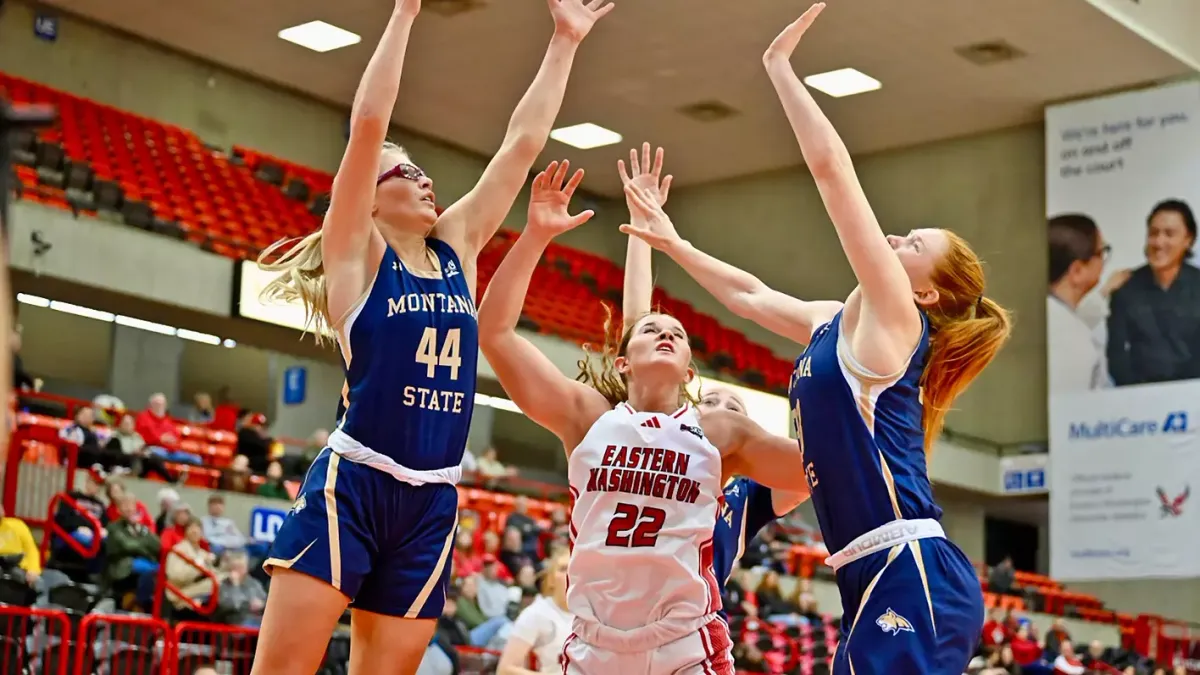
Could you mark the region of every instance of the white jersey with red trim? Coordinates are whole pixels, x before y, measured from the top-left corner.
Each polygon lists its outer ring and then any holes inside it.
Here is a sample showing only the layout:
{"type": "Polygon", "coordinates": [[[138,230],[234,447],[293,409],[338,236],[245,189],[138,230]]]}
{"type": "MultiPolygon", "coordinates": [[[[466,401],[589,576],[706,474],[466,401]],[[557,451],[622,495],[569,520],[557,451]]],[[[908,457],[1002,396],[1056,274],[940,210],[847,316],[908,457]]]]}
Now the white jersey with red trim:
{"type": "Polygon", "coordinates": [[[719,588],[712,566],[713,532],[723,498],[721,453],[703,436],[696,409],[688,404],[673,414],[637,412],[624,402],[600,417],[570,455],[568,471],[573,505],[571,515],[572,552],[568,570],[568,610],[575,615],[574,630],[587,643],[617,651],[638,651],[656,648],[704,626],[721,607],[719,588]]]}

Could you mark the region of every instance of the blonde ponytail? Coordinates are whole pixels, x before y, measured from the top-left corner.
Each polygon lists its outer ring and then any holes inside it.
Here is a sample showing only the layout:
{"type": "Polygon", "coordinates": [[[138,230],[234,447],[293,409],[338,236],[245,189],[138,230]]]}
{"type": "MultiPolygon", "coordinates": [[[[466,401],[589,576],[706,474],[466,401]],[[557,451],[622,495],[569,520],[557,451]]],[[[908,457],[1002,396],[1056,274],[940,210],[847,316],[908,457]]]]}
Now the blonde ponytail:
{"type": "Polygon", "coordinates": [[[259,268],[265,271],[278,273],[277,277],[266,285],[260,295],[261,301],[269,303],[284,303],[301,302],[305,309],[305,332],[311,332],[317,344],[323,344],[332,324],[329,314],[324,273],[321,242],[322,232],[318,230],[302,238],[291,238],[277,241],[262,252],[257,260],[259,268]]]}

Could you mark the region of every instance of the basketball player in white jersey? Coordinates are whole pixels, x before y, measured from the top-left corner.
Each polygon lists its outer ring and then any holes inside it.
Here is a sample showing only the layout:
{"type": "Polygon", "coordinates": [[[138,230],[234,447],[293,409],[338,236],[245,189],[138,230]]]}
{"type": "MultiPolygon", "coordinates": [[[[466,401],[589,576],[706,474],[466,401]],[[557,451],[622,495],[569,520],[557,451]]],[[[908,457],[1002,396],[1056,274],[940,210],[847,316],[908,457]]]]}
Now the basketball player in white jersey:
{"type": "Polygon", "coordinates": [[[571,675],[733,674],[728,627],[719,619],[720,597],[712,565],[713,532],[727,475],[738,473],[783,490],[808,491],[796,442],[768,434],[747,417],[727,410],[714,410],[700,419],[685,390],[694,375],[686,331],[675,318],[650,313],[632,324],[616,346],[606,345],[598,373],[585,358],[579,381],[570,379],[515,329],[532,274],[550,239],[589,220],[593,212],[570,216],[566,207],[584,172],[579,171],[563,186],[569,166],[555,162],[534,180],[528,224],[495,273],[479,311],[480,346],[502,385],[521,410],[561,439],[568,453],[568,471],[574,503],[571,516],[572,555],[568,570],[568,609],[574,614],[573,633],[564,646],[563,671],[571,675]]]}

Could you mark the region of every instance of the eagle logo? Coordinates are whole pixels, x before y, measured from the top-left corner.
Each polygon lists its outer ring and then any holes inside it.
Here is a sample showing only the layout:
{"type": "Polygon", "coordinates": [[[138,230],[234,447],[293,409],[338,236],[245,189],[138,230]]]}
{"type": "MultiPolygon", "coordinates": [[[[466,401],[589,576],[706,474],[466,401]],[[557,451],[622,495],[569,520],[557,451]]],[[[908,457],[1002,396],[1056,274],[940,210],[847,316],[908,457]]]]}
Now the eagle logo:
{"type": "Polygon", "coordinates": [[[294,514],[300,511],[305,508],[306,504],[305,494],[300,494],[293,504],[290,510],[290,514],[294,514]]]}
{"type": "Polygon", "coordinates": [[[876,619],[876,624],[885,634],[889,633],[897,635],[901,632],[915,632],[911,623],[905,618],[897,613],[889,607],[886,612],[876,619]]]}
{"type": "Polygon", "coordinates": [[[1160,517],[1177,517],[1181,515],[1183,505],[1190,496],[1190,486],[1185,486],[1183,492],[1179,495],[1172,498],[1165,491],[1162,487],[1158,487],[1156,491],[1161,503],[1160,512],[1160,517]]]}

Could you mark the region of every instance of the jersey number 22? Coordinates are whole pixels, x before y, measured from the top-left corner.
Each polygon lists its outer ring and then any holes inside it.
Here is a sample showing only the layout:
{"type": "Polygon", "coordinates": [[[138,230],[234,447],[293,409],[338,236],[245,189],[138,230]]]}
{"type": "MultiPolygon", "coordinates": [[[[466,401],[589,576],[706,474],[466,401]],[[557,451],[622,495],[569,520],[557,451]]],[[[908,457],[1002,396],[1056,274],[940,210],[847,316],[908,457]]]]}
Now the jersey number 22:
{"type": "Polygon", "coordinates": [[[639,510],[637,506],[627,503],[618,503],[608,528],[606,545],[618,547],[655,547],[660,530],[665,525],[666,513],[663,509],[647,506],[639,510]]]}

